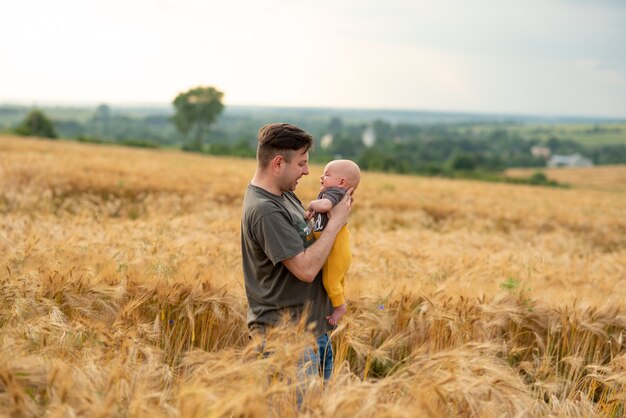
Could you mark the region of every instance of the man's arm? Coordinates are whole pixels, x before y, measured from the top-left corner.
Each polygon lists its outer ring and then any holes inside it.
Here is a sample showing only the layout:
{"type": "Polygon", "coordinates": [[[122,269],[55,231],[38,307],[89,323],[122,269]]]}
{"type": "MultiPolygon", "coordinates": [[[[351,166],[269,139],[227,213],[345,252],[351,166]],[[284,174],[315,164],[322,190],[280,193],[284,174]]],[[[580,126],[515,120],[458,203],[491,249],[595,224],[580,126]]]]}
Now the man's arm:
{"type": "Polygon", "coordinates": [[[312,282],[323,266],[329,254],[337,234],[341,228],[345,225],[349,216],[352,202],[351,194],[347,192],[343,199],[329,211],[329,220],[323,232],[315,243],[302,252],[291,258],[281,262],[299,279],[305,282],[312,282]]]}

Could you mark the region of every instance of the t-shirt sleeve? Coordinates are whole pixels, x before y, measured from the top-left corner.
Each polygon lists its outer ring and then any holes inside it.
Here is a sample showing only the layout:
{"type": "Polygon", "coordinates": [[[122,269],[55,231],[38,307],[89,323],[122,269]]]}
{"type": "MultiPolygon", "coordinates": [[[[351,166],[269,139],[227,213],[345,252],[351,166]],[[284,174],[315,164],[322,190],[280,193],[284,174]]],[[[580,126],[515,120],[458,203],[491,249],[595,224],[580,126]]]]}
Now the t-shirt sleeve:
{"type": "Polygon", "coordinates": [[[344,196],[346,192],[346,190],[339,188],[329,188],[323,192],[322,197],[327,199],[331,201],[332,205],[335,206],[344,196]]]}
{"type": "Polygon", "coordinates": [[[280,211],[273,211],[266,214],[259,219],[254,228],[254,233],[258,242],[271,262],[275,265],[284,260],[291,258],[304,250],[304,246],[302,240],[287,214],[280,211]]]}

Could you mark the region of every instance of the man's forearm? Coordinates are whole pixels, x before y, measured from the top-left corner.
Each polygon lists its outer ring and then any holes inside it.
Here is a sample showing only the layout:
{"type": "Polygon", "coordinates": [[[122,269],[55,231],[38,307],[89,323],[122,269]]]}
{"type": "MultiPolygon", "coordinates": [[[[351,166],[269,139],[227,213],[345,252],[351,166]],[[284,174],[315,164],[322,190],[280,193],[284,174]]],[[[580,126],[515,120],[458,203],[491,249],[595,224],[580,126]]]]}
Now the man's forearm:
{"type": "Polygon", "coordinates": [[[327,228],[319,237],[314,244],[304,250],[304,251],[288,260],[284,260],[283,264],[299,279],[306,282],[312,282],[322,268],[329,255],[338,232],[340,228],[333,227],[327,228]]]}
{"type": "Polygon", "coordinates": [[[346,223],[349,215],[352,202],[351,194],[353,190],[351,187],[341,201],[330,210],[329,216],[329,220],[323,232],[315,243],[297,255],[287,260],[282,261],[285,266],[300,280],[307,282],[312,282],[323,266],[329,254],[335,239],[339,231],[346,223]]]}

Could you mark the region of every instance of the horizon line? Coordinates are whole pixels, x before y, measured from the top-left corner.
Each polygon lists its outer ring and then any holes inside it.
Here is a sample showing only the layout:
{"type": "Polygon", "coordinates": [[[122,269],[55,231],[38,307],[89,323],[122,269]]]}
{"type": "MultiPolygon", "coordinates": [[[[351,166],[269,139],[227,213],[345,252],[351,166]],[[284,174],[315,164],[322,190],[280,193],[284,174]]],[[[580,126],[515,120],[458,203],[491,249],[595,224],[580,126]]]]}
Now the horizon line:
{"type": "MultiPolygon", "coordinates": [[[[225,110],[229,107],[278,109],[308,110],[365,111],[399,112],[414,113],[441,114],[449,114],[471,116],[491,116],[548,119],[601,119],[615,121],[626,121],[626,115],[622,116],[568,114],[564,113],[550,113],[542,114],[538,113],[483,111],[406,108],[398,107],[361,107],[306,105],[274,105],[252,104],[236,104],[224,104],[225,110]]],[[[52,100],[26,100],[0,99],[0,106],[17,106],[34,108],[39,107],[61,107],[70,108],[93,107],[104,105],[112,107],[131,108],[149,108],[153,107],[160,108],[171,108],[172,104],[168,102],[117,101],[90,101],[86,100],[74,101],[52,100]]]]}

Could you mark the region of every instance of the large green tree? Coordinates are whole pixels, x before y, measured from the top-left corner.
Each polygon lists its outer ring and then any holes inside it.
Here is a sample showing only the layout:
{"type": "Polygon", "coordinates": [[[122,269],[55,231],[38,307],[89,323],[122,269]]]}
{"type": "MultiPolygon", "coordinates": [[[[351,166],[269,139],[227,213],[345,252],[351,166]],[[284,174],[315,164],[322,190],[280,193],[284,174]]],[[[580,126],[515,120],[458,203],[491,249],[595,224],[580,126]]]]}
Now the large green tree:
{"type": "Polygon", "coordinates": [[[213,87],[205,87],[199,86],[178,94],[172,103],[175,108],[175,113],[173,120],[176,126],[180,132],[192,141],[191,146],[192,149],[201,150],[203,141],[208,136],[210,125],[214,123],[224,107],[222,103],[223,93],[213,87]]]}
{"type": "Polygon", "coordinates": [[[27,136],[34,136],[52,138],[57,138],[58,136],[51,120],[48,119],[43,112],[37,109],[32,109],[21,123],[15,130],[16,134],[27,136]]]}

